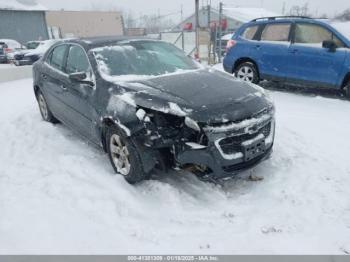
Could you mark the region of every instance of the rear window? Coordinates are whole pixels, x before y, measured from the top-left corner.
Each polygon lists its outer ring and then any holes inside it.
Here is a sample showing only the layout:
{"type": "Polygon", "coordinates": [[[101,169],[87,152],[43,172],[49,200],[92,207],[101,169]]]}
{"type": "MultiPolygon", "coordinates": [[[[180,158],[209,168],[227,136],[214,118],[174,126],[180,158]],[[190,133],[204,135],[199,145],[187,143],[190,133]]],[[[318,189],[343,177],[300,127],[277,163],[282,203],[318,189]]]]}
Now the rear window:
{"type": "Polygon", "coordinates": [[[39,46],[40,42],[29,42],[26,44],[26,48],[29,49],[35,49],[39,46]]]}
{"type": "Polygon", "coordinates": [[[272,24],[266,25],[266,26],[262,33],[261,38],[262,41],[280,41],[282,42],[289,41],[289,36],[291,24],[287,23],[284,24],[280,23],[278,24],[272,24]]]}
{"type": "Polygon", "coordinates": [[[252,40],[254,37],[258,29],[258,25],[254,25],[256,26],[251,26],[245,29],[245,30],[242,35],[242,38],[249,40],[252,40]]]}

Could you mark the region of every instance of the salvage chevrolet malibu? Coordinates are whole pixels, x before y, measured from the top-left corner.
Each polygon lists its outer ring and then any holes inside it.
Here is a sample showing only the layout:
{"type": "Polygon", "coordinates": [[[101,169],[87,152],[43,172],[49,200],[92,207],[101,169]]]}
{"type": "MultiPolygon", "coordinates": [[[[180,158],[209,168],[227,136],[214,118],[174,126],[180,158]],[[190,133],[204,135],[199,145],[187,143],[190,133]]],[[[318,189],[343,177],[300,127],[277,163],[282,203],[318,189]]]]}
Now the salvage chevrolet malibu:
{"type": "Polygon", "coordinates": [[[269,156],[272,150],[275,130],[274,105],[262,89],[256,85],[237,80],[226,73],[203,67],[172,45],[164,42],[144,39],[123,38],[99,38],[63,41],[56,44],[33,66],[34,90],[43,120],[54,123],[62,122],[90,141],[101,146],[108,154],[115,172],[121,174],[131,184],[147,179],[153,169],[158,168],[165,170],[184,168],[192,171],[203,180],[211,180],[233,176],[243,169],[250,168],[269,156]]]}

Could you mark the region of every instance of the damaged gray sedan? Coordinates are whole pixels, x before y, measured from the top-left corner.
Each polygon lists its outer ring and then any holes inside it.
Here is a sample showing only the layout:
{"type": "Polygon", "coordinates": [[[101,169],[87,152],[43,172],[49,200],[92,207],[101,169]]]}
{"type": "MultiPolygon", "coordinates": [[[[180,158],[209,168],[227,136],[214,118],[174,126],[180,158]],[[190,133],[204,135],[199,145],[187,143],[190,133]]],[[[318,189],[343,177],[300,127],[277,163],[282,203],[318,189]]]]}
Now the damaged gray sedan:
{"type": "Polygon", "coordinates": [[[274,106],[265,91],[257,86],[236,80],[226,73],[202,67],[174,46],[165,42],[142,39],[118,38],[95,38],[59,42],[47,51],[43,58],[34,65],[34,90],[43,120],[54,123],[62,122],[90,141],[101,146],[108,154],[115,172],[123,175],[128,182],[133,184],[148,178],[155,168],[166,170],[180,168],[190,170],[204,180],[214,180],[233,176],[242,170],[252,167],[270,155],[273,146],[275,129],[274,106]]]}

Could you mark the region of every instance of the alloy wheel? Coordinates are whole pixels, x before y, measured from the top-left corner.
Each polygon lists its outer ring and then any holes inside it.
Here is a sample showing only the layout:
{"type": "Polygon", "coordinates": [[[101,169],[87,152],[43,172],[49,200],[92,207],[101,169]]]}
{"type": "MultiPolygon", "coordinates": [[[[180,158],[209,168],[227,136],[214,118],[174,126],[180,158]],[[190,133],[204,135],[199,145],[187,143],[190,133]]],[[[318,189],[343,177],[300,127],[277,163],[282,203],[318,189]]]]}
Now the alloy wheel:
{"type": "Polygon", "coordinates": [[[119,173],[123,175],[123,176],[127,176],[130,172],[131,166],[129,158],[129,152],[127,147],[120,136],[116,134],[113,134],[110,139],[110,152],[112,160],[119,173]]]}
{"type": "Polygon", "coordinates": [[[249,82],[253,82],[254,78],[254,71],[248,66],[244,66],[240,68],[237,73],[237,78],[238,78],[244,81],[249,82]]]}
{"type": "Polygon", "coordinates": [[[49,119],[48,118],[48,110],[46,102],[42,94],[40,93],[38,97],[39,107],[42,115],[45,120],[49,119]]]}

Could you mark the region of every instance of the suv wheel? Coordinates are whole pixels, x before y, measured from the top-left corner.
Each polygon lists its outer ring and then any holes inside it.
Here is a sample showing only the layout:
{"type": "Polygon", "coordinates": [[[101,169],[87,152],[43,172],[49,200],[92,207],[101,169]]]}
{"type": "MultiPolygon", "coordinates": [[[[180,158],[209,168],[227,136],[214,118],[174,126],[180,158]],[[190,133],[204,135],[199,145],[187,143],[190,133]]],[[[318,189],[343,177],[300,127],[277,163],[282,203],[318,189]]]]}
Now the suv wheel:
{"type": "Polygon", "coordinates": [[[344,91],[345,96],[349,101],[350,99],[350,79],[346,85],[345,84],[344,91]]]}
{"type": "Polygon", "coordinates": [[[140,182],[148,178],[148,174],[144,171],[140,155],[135,144],[131,139],[124,136],[122,134],[117,127],[113,126],[108,129],[106,139],[107,150],[109,157],[110,161],[115,172],[123,175],[128,183],[133,184],[140,182]]]}
{"type": "Polygon", "coordinates": [[[40,90],[38,90],[36,94],[36,96],[38,103],[40,112],[43,119],[45,121],[53,123],[58,123],[59,121],[54,117],[47,104],[46,100],[44,96],[40,90]]]}
{"type": "Polygon", "coordinates": [[[241,64],[236,68],[235,73],[236,78],[237,78],[244,81],[256,84],[260,83],[259,82],[259,80],[258,71],[256,67],[253,63],[249,62],[245,62],[241,64]]]}

